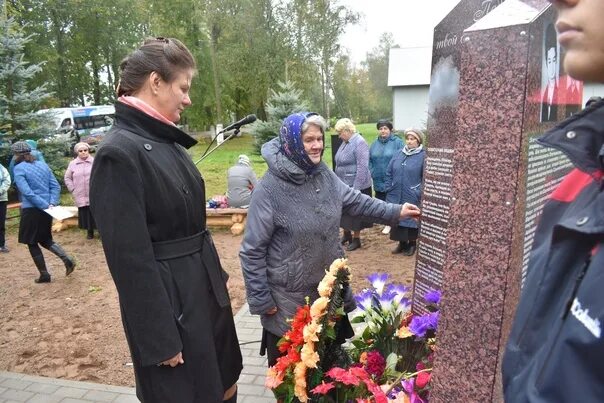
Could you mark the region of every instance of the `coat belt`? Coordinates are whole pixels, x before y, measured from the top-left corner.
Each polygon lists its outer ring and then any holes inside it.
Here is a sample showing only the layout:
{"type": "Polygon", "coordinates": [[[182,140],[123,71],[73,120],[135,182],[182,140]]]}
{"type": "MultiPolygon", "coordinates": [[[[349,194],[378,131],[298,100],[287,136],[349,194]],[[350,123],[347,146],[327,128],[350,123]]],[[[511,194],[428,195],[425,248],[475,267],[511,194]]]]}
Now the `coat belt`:
{"type": "Polygon", "coordinates": [[[218,304],[223,308],[230,306],[230,302],[224,279],[221,273],[223,271],[211,237],[208,231],[206,230],[193,235],[173,240],[154,242],[152,243],[155,259],[159,261],[170,260],[190,255],[201,252],[202,263],[206,270],[218,304]]]}

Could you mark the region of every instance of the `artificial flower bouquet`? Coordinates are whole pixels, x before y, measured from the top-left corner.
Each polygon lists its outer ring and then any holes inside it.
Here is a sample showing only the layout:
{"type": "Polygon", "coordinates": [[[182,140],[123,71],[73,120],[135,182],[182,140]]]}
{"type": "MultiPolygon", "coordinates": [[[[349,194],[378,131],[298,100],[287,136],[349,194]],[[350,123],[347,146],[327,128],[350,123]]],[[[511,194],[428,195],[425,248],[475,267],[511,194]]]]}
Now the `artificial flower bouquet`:
{"type": "Polygon", "coordinates": [[[355,297],[359,311],[352,321],[364,327],[361,333],[353,339],[346,349],[336,340],[338,326],[346,314],[343,308],[343,294],[350,277],[350,271],[345,259],[337,259],[333,263],[318,287],[320,297],[311,304],[299,307],[291,323],[291,328],[279,342],[278,347],[283,354],[268,371],[266,386],[270,388],[279,402],[372,402],[385,403],[389,401],[427,403],[434,348],[434,336],[438,319],[438,304],[441,293],[436,291],[427,294],[430,310],[429,314],[417,316],[410,312],[409,288],[399,284],[388,283],[388,274],[375,274],[369,277],[372,288],[364,290],[355,297]]]}

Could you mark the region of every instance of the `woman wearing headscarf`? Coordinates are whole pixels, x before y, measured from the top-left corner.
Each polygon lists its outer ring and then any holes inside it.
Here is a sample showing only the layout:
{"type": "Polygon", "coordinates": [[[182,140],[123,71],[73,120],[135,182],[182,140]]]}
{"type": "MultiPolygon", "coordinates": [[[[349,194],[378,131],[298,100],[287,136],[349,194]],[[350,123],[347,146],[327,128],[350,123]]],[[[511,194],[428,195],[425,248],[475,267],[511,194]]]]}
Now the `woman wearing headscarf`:
{"type": "MultiPolygon", "coordinates": [[[[385,185],[387,192],[386,201],[392,203],[411,203],[419,206],[421,201],[423,172],[425,157],[425,152],[422,145],[423,141],[423,133],[417,129],[407,129],[404,134],[406,143],[402,150],[395,154],[388,166],[385,185]]],[[[393,227],[390,232],[390,239],[399,242],[392,254],[402,253],[410,257],[416,250],[416,242],[418,235],[418,221],[404,218],[399,221],[398,226],[393,227]]]]}
{"type": "Polygon", "coordinates": [[[392,123],[387,120],[379,120],[376,125],[379,133],[377,138],[371,145],[369,151],[369,168],[371,175],[375,197],[381,200],[385,200],[386,196],[386,189],[385,185],[386,179],[386,174],[389,163],[393,156],[403,148],[403,141],[392,133],[393,127],[392,123]]]}
{"type": "Polygon", "coordinates": [[[19,243],[26,244],[39,273],[39,277],[35,279],[35,283],[51,283],[51,276],[47,268],[40,246],[50,251],[62,260],[66,269],[66,276],[70,275],[75,268],[76,264],[66,253],[59,244],[54,242],[51,231],[52,217],[43,210],[59,204],[60,186],[46,163],[36,160],[31,153],[31,148],[25,141],[19,141],[10,146],[15,158],[14,176],[16,186],[18,190],[21,203],[21,214],[18,239],[19,243]]]}
{"type": "Polygon", "coordinates": [[[121,77],[116,106],[116,121],[97,152],[91,175],[90,205],[101,236],[107,262],[118,292],[123,323],[133,360],[138,398],[145,403],[202,403],[237,402],[236,383],[242,368],[242,359],[226,284],[228,276],[222,268],[210,234],[206,227],[205,192],[203,179],[187,152],[197,141],[176,126],[184,109],[192,104],[188,94],[197,67],[192,54],[180,41],[170,38],[148,39],[120,63],[121,77]]]}
{"type": "MultiPolygon", "coordinates": [[[[360,134],[356,132],[356,128],[350,119],[345,118],[337,121],[334,128],[339,137],[343,141],[338,149],[335,156],[335,173],[345,184],[354,189],[358,190],[362,193],[371,196],[371,175],[368,167],[369,161],[369,149],[365,140],[360,134]]],[[[364,220],[360,217],[354,217],[343,213],[340,226],[344,229],[341,241],[343,245],[348,244],[346,251],[352,251],[361,248],[360,233],[363,228],[368,228],[372,226],[371,222],[364,220]]]]}
{"type": "MultiPolygon", "coordinates": [[[[277,348],[277,342],[289,328],[287,320],[293,317],[297,307],[305,304],[305,298],[309,296],[311,303],[318,297],[317,286],[332,262],[345,255],[339,240],[340,217],[344,213],[354,217],[363,216],[370,220],[388,223],[396,222],[402,218],[410,218],[419,216],[419,209],[412,205],[389,204],[366,195],[342,182],[322,161],[326,123],[322,117],[313,113],[295,113],[285,118],[278,137],[264,144],[261,151],[268,165],[268,170],[254,191],[248,213],[248,219],[240,254],[248,301],[251,313],[261,315],[263,330],[262,355],[267,349],[269,365],[273,365],[280,354],[277,348]]],[[[347,313],[355,307],[352,296],[349,291],[345,297],[347,313]]]]}
{"type": "Polygon", "coordinates": [[[90,177],[94,159],[90,154],[90,146],[84,142],[79,142],[74,147],[74,151],[77,156],[69,164],[64,175],[64,181],[66,186],[72,195],[75,203],[78,208],[78,220],[79,228],[87,230],[87,239],[93,239],[96,226],[90,210],[89,192],[90,184],[90,177]]]}
{"type": "Polygon", "coordinates": [[[227,172],[227,197],[229,206],[239,208],[249,206],[252,192],[257,183],[257,179],[255,174],[251,167],[251,162],[248,156],[243,154],[239,155],[237,164],[229,168],[227,172]]]}

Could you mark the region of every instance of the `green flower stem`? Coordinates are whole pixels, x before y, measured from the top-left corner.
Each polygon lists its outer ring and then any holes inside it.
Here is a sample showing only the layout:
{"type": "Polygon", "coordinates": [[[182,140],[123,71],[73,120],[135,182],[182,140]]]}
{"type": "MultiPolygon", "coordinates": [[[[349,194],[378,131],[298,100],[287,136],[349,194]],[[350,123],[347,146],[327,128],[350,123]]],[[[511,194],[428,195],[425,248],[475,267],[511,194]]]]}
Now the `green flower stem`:
{"type": "Polygon", "coordinates": [[[426,372],[431,372],[433,368],[427,368],[410,374],[404,373],[401,374],[392,384],[385,393],[387,396],[393,390],[395,386],[399,384],[403,379],[408,379],[421,373],[426,372]]]}

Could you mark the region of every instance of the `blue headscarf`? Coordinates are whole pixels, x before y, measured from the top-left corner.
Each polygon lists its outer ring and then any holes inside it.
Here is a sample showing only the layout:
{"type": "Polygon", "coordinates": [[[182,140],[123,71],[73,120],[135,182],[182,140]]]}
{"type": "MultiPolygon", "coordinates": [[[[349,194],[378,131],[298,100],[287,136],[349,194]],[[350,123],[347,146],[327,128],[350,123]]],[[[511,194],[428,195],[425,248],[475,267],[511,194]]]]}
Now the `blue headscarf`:
{"type": "Polygon", "coordinates": [[[279,135],[282,153],[307,174],[312,173],[317,166],[310,159],[304,149],[304,145],[302,139],[302,126],[308,117],[319,114],[312,112],[301,112],[292,114],[285,118],[281,127],[279,135]]]}

